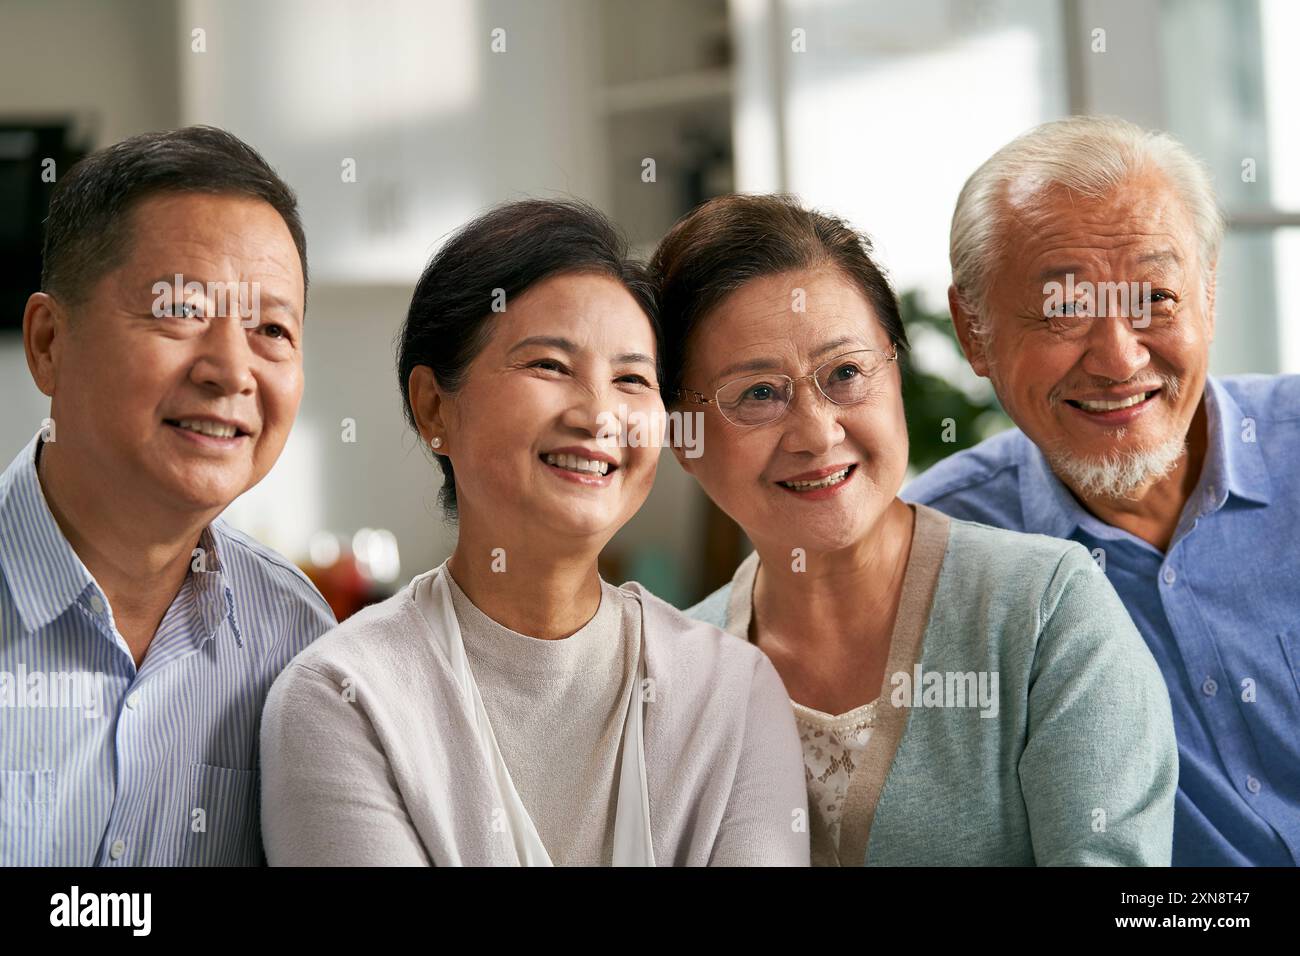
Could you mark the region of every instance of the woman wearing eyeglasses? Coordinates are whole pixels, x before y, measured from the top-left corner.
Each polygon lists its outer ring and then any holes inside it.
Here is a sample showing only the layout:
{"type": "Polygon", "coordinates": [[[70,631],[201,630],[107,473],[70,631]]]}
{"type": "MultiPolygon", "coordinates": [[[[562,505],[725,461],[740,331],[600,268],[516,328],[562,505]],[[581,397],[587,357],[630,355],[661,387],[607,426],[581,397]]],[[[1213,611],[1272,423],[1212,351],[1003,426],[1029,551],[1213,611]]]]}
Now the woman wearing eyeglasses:
{"type": "Polygon", "coordinates": [[[752,642],[769,656],[788,689],[803,744],[814,865],[890,865],[1169,864],[1177,763],[1169,699],[1156,665],[1108,581],[1082,545],[959,521],[898,498],[909,458],[898,354],[908,346],[894,293],[870,257],[868,241],[840,220],[804,209],[785,197],[731,196],[709,202],[680,221],[661,243],[651,264],[660,288],[670,406],[702,415],[703,455],[677,458],[715,503],[742,527],[755,548],[728,584],[688,612],[752,642]]]}
{"type": "Polygon", "coordinates": [[[630,585],[615,587],[598,576],[598,554],[644,502],[654,479],[661,446],[622,441],[664,414],[658,379],[659,336],[653,291],[641,267],[627,260],[622,240],[600,212],[577,203],[526,201],[498,207],[466,226],[440,248],[416,286],[398,349],[398,374],[406,417],[442,468],[444,509],[460,531],[452,557],[383,602],[354,616],[301,653],[279,677],[268,698],[262,728],[263,827],[269,862],[290,865],[808,865],[806,798],[798,738],[780,679],[763,654],[630,585]]]}

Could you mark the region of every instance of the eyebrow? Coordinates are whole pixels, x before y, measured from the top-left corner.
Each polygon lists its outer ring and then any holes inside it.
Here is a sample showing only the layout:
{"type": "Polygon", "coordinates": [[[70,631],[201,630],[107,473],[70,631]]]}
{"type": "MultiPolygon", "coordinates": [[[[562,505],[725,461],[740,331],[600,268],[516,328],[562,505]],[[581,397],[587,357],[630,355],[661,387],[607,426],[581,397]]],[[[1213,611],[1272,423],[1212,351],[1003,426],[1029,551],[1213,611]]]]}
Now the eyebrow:
{"type": "MultiPolygon", "coordinates": [[[[564,337],[556,336],[537,335],[524,338],[518,342],[508,350],[507,355],[512,354],[520,349],[532,346],[543,346],[555,348],[571,355],[577,354],[580,350],[576,343],[564,337]]],[[[638,352],[626,352],[618,354],[613,357],[613,364],[645,364],[653,367],[655,363],[654,359],[648,355],[638,352]]]]}
{"type": "MultiPolygon", "coordinates": [[[[760,372],[780,369],[781,364],[778,360],[771,358],[759,358],[733,363],[720,371],[715,377],[715,381],[740,372],[760,372]]],[[[819,347],[811,356],[815,359],[849,344],[853,344],[856,340],[851,337],[845,336],[828,342],[819,347]]]]}
{"type": "Polygon", "coordinates": [[[1051,279],[1064,277],[1069,274],[1077,274],[1081,272],[1083,267],[1077,264],[1070,264],[1059,266],[1050,266],[1041,271],[1038,276],[1038,281],[1042,282],[1051,279]]]}
{"type": "Polygon", "coordinates": [[[1143,255],[1137,261],[1141,264],[1156,264],[1165,265],[1170,264],[1181,266],[1183,262],[1182,257],[1175,251],[1171,249],[1164,249],[1151,252],[1143,255]]]}
{"type": "MultiPolygon", "coordinates": [[[[1183,259],[1173,249],[1160,249],[1142,255],[1135,261],[1141,265],[1153,264],[1160,265],[1173,265],[1182,266],[1183,259]]],[[[1075,263],[1061,266],[1049,266],[1039,273],[1038,282],[1056,278],[1062,278],[1071,273],[1078,275],[1085,268],[1075,263]]]]}

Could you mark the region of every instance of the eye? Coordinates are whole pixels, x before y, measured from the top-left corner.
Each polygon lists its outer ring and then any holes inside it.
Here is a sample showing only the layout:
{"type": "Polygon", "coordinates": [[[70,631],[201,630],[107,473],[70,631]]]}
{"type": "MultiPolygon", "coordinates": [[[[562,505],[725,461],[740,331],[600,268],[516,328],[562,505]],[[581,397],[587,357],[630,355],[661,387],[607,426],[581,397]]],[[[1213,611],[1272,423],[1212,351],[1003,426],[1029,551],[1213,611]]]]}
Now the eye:
{"type": "Polygon", "coordinates": [[[533,368],[538,368],[549,371],[554,371],[564,373],[568,371],[567,367],[557,360],[547,358],[533,361],[526,367],[533,368]]]}
{"type": "Polygon", "coordinates": [[[203,313],[201,307],[196,303],[181,301],[177,301],[172,303],[170,310],[166,313],[168,316],[180,318],[201,318],[203,313]]]}
{"type": "Polygon", "coordinates": [[[744,400],[749,400],[761,402],[765,402],[774,399],[777,395],[775,387],[766,383],[762,383],[750,387],[741,398],[744,400]]]}
{"type": "Polygon", "coordinates": [[[288,330],[282,325],[275,323],[269,323],[262,326],[264,333],[269,337],[285,340],[289,340],[290,336],[288,330]]]}
{"type": "Polygon", "coordinates": [[[831,374],[830,381],[849,381],[861,374],[861,369],[854,363],[850,362],[837,367],[831,374]]]}
{"type": "Polygon", "coordinates": [[[652,387],[651,383],[642,375],[635,373],[629,373],[619,377],[616,381],[625,382],[642,386],[648,388],[652,387]]]}

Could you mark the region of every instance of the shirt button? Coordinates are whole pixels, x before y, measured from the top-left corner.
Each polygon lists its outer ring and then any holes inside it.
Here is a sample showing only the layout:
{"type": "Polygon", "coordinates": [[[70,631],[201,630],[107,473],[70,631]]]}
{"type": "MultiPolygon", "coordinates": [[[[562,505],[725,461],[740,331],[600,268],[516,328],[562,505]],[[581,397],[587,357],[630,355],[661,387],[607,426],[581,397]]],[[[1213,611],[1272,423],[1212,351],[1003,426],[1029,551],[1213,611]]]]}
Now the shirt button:
{"type": "Polygon", "coordinates": [[[102,614],[105,609],[105,605],[102,599],[97,595],[90,595],[89,604],[93,612],[97,614],[102,614]]]}
{"type": "Polygon", "coordinates": [[[1253,794],[1258,794],[1261,789],[1261,784],[1259,780],[1253,776],[1248,776],[1246,780],[1246,786],[1249,792],[1253,794]]]}
{"type": "Polygon", "coordinates": [[[1202,686],[1203,693],[1207,696],[1214,696],[1217,692],[1217,683],[1211,678],[1207,677],[1203,683],[1202,686]]]}
{"type": "Polygon", "coordinates": [[[1163,571],[1162,576],[1163,580],[1166,585],[1172,585],[1175,581],[1177,576],[1175,570],[1171,567],[1166,567],[1163,571]]]}
{"type": "Polygon", "coordinates": [[[125,850],[125,843],[120,839],[113,842],[109,852],[111,859],[116,860],[120,859],[123,855],[125,850]]]}
{"type": "Polygon", "coordinates": [[[126,699],[126,704],[128,708],[133,710],[137,708],[140,702],[140,696],[139,692],[132,692],[126,699]]]}

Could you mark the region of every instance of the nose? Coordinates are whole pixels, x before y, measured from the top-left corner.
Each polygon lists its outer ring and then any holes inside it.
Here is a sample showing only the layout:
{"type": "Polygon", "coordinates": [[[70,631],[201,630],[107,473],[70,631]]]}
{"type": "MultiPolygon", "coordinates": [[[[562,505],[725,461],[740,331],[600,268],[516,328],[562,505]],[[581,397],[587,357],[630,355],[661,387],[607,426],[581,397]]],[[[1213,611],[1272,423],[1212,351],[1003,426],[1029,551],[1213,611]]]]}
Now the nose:
{"type": "Polygon", "coordinates": [[[790,405],[784,417],[784,430],[781,441],[781,448],[788,452],[800,452],[812,455],[822,455],[843,441],[845,432],[839,421],[840,408],[823,396],[810,378],[795,384],[790,405]]]}
{"type": "Polygon", "coordinates": [[[1091,375],[1119,382],[1126,381],[1147,365],[1150,360],[1150,354],[1137,331],[1132,328],[1130,318],[1123,316],[1093,317],[1087,341],[1087,349],[1082,362],[1084,371],[1091,375]]]}
{"type": "Polygon", "coordinates": [[[191,380],[206,390],[225,395],[247,394],[256,390],[252,364],[253,354],[247,339],[247,332],[237,316],[215,317],[200,340],[200,350],[191,372],[191,380]]]}
{"type": "Polygon", "coordinates": [[[561,417],[561,424],[567,429],[588,436],[607,436],[618,433],[626,414],[621,414],[616,402],[611,401],[610,389],[580,382],[575,384],[561,417]]]}

